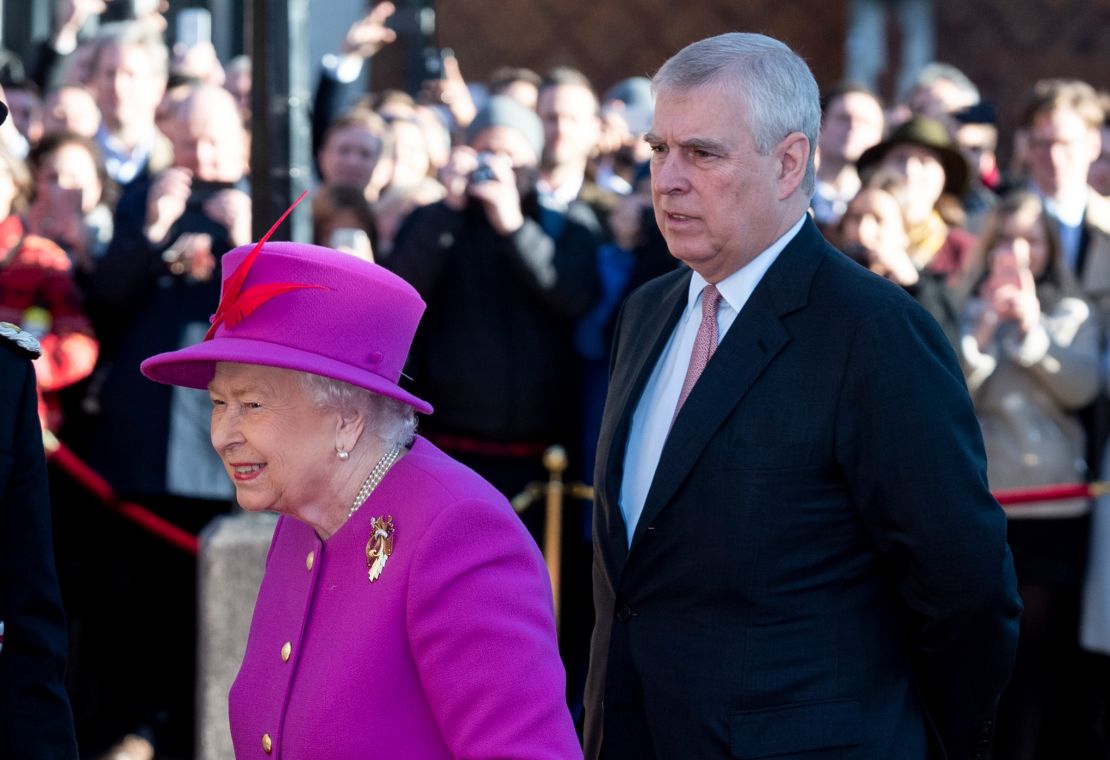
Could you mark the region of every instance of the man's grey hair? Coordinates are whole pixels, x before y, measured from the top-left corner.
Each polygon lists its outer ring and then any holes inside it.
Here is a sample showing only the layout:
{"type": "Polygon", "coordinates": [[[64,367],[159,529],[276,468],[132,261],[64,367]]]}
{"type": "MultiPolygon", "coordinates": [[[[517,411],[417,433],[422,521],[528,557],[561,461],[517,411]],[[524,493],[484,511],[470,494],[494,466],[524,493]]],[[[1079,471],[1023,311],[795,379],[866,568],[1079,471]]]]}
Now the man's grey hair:
{"type": "Polygon", "coordinates": [[[809,140],[809,155],[802,190],[808,196],[812,195],[815,185],[815,154],[821,118],[819,89],[811,71],[803,59],[782,42],[763,35],[751,33],[727,33],[698,41],[685,47],[665,62],[652,79],[653,92],[694,89],[711,83],[723,83],[745,100],[749,124],[758,152],[769,156],[782,139],[794,132],[801,132],[809,140]]]}
{"type": "Polygon", "coordinates": [[[946,81],[955,86],[965,97],[972,104],[980,102],[981,96],[979,89],[963,71],[951,64],[934,61],[923,67],[917,76],[914,83],[915,88],[931,87],[936,81],[946,81]]]}
{"type": "Polygon", "coordinates": [[[408,404],[341,381],[307,372],[297,372],[310,399],[318,408],[346,412],[357,411],[363,413],[367,422],[366,430],[380,439],[389,447],[398,446],[409,446],[414,438],[417,424],[414,408],[408,404]]]}
{"type": "Polygon", "coordinates": [[[94,39],[95,46],[90,63],[92,72],[97,69],[104,50],[110,45],[118,48],[135,47],[143,50],[150,64],[149,74],[166,81],[169,73],[169,52],[158,31],[146,23],[137,21],[120,21],[106,24],[99,28],[94,39]]]}

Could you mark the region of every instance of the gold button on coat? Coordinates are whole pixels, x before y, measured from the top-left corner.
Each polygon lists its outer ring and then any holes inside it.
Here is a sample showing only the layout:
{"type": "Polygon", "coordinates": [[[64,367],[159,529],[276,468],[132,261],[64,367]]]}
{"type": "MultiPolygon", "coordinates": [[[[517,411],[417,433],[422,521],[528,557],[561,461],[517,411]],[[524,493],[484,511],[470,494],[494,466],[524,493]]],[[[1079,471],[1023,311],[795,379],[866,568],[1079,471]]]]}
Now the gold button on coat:
{"type": "Polygon", "coordinates": [[[264,733],[262,737],[262,745],[263,749],[266,754],[272,754],[272,739],[268,733],[264,733]]]}
{"type": "Polygon", "coordinates": [[[306,560],[306,569],[311,572],[314,562],[314,551],[310,551],[307,555],[306,560]]]}
{"type": "Polygon", "coordinates": [[[288,662],[290,658],[291,654],[291,642],[287,641],[283,645],[281,649],[281,657],[284,662],[288,662]]]}

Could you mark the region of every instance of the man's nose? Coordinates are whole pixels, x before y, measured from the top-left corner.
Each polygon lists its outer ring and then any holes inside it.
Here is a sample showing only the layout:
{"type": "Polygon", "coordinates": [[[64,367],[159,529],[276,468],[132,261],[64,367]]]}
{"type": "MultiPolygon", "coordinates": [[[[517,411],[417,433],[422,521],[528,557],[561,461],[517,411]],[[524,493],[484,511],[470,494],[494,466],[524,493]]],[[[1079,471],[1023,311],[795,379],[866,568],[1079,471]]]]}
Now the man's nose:
{"type": "Polygon", "coordinates": [[[685,185],[685,181],[680,163],[675,154],[668,154],[660,158],[655,158],[651,165],[651,175],[653,187],[657,194],[670,194],[681,190],[685,185]]]}

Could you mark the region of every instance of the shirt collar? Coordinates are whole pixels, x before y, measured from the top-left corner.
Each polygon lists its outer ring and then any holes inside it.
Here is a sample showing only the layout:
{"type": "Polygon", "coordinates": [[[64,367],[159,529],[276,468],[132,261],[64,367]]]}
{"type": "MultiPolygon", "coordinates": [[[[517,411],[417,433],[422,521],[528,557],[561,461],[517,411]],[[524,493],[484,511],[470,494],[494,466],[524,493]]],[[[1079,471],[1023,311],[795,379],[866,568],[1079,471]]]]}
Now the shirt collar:
{"type": "MultiPolygon", "coordinates": [[[[808,214],[804,213],[797,222],[785,233],[750,262],[716,284],[724,302],[737,314],[744,305],[766,272],[793,238],[799,233],[808,214]]],[[[688,293],[688,306],[693,306],[708,283],[696,270],[692,275],[688,293]]]]}

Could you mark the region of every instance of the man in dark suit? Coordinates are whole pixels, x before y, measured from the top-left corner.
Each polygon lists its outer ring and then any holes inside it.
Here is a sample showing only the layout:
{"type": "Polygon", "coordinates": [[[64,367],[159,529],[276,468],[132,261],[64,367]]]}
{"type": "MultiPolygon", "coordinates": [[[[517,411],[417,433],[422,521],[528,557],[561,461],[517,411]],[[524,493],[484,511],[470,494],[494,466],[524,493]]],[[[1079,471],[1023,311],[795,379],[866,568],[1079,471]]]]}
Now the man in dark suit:
{"type": "Polygon", "coordinates": [[[937,324],[900,289],[866,271],[826,244],[806,214],[814,184],[812,151],[820,120],[817,86],[805,63],[784,45],[759,34],[728,34],[694,43],[669,60],[653,79],[658,101],[650,134],[655,216],[673,255],[692,268],[655,279],[628,298],[617,327],[609,392],[598,450],[594,590],[597,617],[587,689],[586,758],[832,758],[866,760],[987,757],[992,715],[1012,665],[1020,607],[1002,512],[988,491],[980,433],[954,356],[937,324]]]}
{"type": "Polygon", "coordinates": [[[34,338],[13,325],[0,322],[0,454],[0,758],[77,758],[77,749],[69,702],[63,683],[67,643],[65,622],[54,563],[46,467],[36,406],[35,374],[30,360],[40,351],[34,338]]]}

